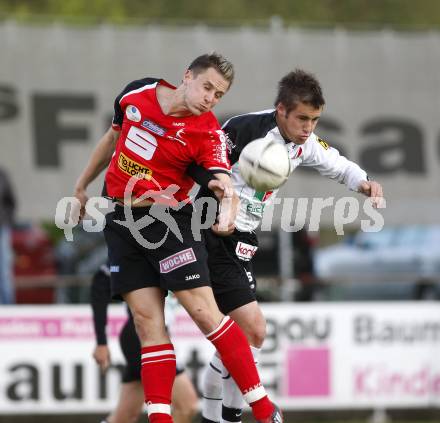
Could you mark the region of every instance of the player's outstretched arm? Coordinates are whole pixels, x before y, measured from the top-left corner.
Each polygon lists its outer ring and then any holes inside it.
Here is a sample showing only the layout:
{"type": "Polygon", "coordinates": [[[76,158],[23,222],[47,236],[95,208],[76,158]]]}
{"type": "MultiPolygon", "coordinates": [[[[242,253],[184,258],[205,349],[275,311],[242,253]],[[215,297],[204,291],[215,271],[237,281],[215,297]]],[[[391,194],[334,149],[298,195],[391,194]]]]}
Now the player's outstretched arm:
{"type": "Polygon", "coordinates": [[[108,130],[99,141],[82,173],[80,175],[75,185],[74,194],[76,198],[78,198],[81,204],[81,217],[83,216],[85,209],[85,205],[88,199],[86,192],[88,186],[109,164],[113,153],[115,149],[116,142],[119,136],[119,131],[115,131],[112,127],[108,130]]]}

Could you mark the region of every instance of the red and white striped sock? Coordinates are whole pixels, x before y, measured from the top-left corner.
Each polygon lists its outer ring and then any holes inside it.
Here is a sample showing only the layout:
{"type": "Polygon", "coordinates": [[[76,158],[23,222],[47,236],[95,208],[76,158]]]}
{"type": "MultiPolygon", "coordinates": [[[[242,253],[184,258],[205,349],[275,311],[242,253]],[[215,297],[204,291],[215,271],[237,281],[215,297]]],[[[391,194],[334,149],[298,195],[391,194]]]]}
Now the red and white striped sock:
{"type": "Polygon", "coordinates": [[[144,391],[144,396],[147,407],[148,416],[150,423],[172,423],[171,410],[171,397],[172,389],[176,372],[176,361],[174,349],[172,344],[154,345],[141,348],[141,378],[144,391]]]}
{"type": "Polygon", "coordinates": [[[207,335],[207,339],[211,341],[219,353],[223,364],[229,372],[237,384],[247,403],[251,406],[254,417],[258,420],[263,420],[272,414],[274,407],[267,395],[264,388],[261,384],[252,353],[246,337],[241,329],[229,316],[225,316],[219,326],[212,332],[207,335]]]}

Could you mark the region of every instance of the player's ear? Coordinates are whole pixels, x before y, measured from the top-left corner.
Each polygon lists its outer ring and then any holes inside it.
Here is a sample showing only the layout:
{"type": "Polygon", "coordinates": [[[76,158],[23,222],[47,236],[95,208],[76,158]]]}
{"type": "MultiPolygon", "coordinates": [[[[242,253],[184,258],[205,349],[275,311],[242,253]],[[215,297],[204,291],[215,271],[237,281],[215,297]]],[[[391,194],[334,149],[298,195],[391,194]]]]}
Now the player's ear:
{"type": "Polygon", "coordinates": [[[279,102],[276,107],[276,111],[278,115],[285,117],[286,117],[287,113],[287,109],[286,108],[282,102],[279,102]]]}
{"type": "Polygon", "coordinates": [[[194,79],[194,75],[192,70],[187,69],[184,75],[183,79],[183,83],[185,84],[189,82],[190,80],[194,79]]]}

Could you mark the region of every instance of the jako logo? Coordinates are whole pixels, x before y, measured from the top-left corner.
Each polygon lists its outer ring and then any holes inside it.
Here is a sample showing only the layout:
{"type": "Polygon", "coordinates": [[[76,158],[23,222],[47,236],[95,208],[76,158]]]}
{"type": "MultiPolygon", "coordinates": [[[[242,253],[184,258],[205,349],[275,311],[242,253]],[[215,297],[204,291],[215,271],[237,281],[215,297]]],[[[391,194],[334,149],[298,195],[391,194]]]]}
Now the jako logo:
{"type": "Polygon", "coordinates": [[[236,252],[237,257],[245,261],[249,261],[253,257],[259,247],[255,246],[246,243],[240,242],[238,242],[235,252],[236,252]]]}
{"type": "Polygon", "coordinates": [[[200,279],[200,274],[195,274],[191,275],[187,275],[185,278],[185,281],[195,280],[196,279],[200,279]]]}
{"type": "Polygon", "coordinates": [[[168,273],[176,269],[185,265],[196,261],[196,257],[192,248],[188,248],[168,257],[164,259],[159,262],[160,266],[160,273],[168,273]]]}

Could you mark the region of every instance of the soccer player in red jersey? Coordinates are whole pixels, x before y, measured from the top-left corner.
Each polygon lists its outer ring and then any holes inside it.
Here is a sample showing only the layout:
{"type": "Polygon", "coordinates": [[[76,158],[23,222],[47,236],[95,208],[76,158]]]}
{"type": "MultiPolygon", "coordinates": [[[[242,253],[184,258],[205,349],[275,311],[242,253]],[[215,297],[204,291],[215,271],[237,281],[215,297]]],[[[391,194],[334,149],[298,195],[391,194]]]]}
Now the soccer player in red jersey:
{"type": "MultiPolygon", "coordinates": [[[[132,317],[130,314],[119,334],[119,344],[124,357],[125,363],[122,374],[122,382],[116,407],[106,419],[100,423],[134,423],[138,421],[143,409],[144,400],[143,387],[141,381],[141,360],[140,353],[141,347],[139,339],[136,333],[132,317]]],[[[107,323],[107,312],[108,306],[111,301],[110,270],[107,264],[103,264],[95,273],[92,279],[90,294],[96,340],[97,344],[93,353],[93,357],[99,366],[102,372],[106,372],[111,363],[111,356],[107,341],[106,329],[107,323]]],[[[197,411],[198,396],[189,376],[181,364],[177,360],[176,375],[172,392],[172,415],[175,423],[191,423],[197,411]]],[[[167,297],[167,324],[172,326],[175,302],[175,298],[167,297]]]]}
{"type": "Polygon", "coordinates": [[[225,197],[231,196],[230,165],[227,157],[225,136],[211,110],[229,89],[234,76],[232,64],[216,53],[197,57],[187,69],[181,83],[177,88],[162,79],[147,78],[131,82],[116,99],[112,126],[101,139],[75,186],[75,195],[84,207],[87,200],[86,188],[107,166],[106,181],[107,194],[116,200],[115,210],[106,216],[105,238],[108,245],[113,296],[121,296],[129,305],[142,346],[142,380],[150,423],[173,422],[170,411],[171,391],[176,371],[174,348],[165,329],[164,312],[164,296],[167,289],[172,291],[200,329],[216,348],[225,366],[239,386],[257,421],[263,423],[282,422],[281,413],[270,401],[260,381],[246,337],[236,323],[219,311],[210,286],[205,245],[192,232],[193,207],[187,195],[194,182],[186,173],[187,166],[194,162],[213,172],[220,182],[214,181],[217,191],[223,189],[225,197]]]}

